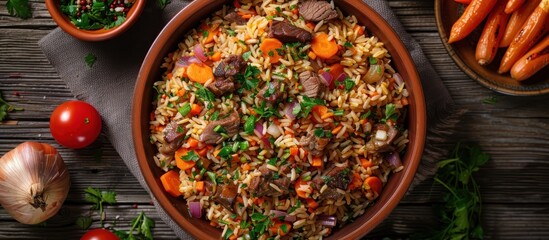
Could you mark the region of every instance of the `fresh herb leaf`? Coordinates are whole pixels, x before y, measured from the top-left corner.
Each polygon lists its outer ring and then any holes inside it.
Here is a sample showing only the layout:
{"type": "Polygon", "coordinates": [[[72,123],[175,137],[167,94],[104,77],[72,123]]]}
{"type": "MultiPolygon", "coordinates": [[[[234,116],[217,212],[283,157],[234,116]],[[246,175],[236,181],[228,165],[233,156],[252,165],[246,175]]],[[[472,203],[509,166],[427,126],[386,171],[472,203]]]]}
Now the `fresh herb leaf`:
{"type": "Polygon", "coordinates": [[[244,128],[245,132],[249,135],[252,134],[255,128],[255,125],[257,120],[255,116],[253,115],[251,115],[247,117],[246,120],[244,124],[244,128]]]}
{"type": "Polygon", "coordinates": [[[344,44],[344,47],[351,48],[354,46],[348,41],[347,40],[344,44]]]}
{"type": "Polygon", "coordinates": [[[398,117],[398,113],[396,111],[395,104],[394,104],[390,103],[392,104],[387,104],[385,107],[385,118],[380,121],[386,123],[388,120],[395,121],[396,121],[398,117]]]}
{"type": "Polygon", "coordinates": [[[0,122],[2,122],[6,117],[9,112],[16,111],[20,111],[24,109],[22,108],[16,107],[10,104],[3,99],[1,93],[0,94],[0,122]]]}
{"type": "MultiPolygon", "coordinates": [[[[233,230],[229,228],[228,230],[227,228],[227,230],[223,236],[223,239],[229,239],[230,236],[233,235],[233,230]]],[[[220,222],[222,221],[220,220],[219,220],[220,222]]],[[[226,225],[228,225],[227,223],[226,225]]]]}
{"type": "Polygon", "coordinates": [[[378,62],[377,58],[371,57],[369,57],[369,61],[370,65],[376,65],[378,62]]]}
{"type": "Polygon", "coordinates": [[[181,157],[183,161],[192,161],[196,162],[196,161],[200,160],[200,157],[197,155],[195,151],[188,151],[186,155],[181,157]]]}
{"type": "Polygon", "coordinates": [[[155,226],[155,222],[151,218],[147,217],[143,211],[139,215],[131,221],[131,227],[129,232],[119,231],[115,230],[115,234],[122,239],[129,240],[144,239],[151,240],[153,239],[152,230],[155,226]]]}
{"type": "Polygon", "coordinates": [[[213,107],[213,103],[215,100],[215,95],[209,90],[200,84],[196,83],[194,85],[197,89],[196,94],[201,101],[203,101],[203,103],[208,102],[207,107],[209,109],[211,109],[213,107]]]}
{"type": "Polygon", "coordinates": [[[191,110],[191,106],[187,101],[183,106],[178,109],[178,111],[184,118],[191,110]]]}
{"type": "Polygon", "coordinates": [[[316,98],[310,98],[306,96],[303,96],[303,99],[300,104],[301,106],[301,113],[303,117],[307,117],[310,112],[314,106],[319,105],[325,105],[324,101],[320,99],[316,98]]]}
{"type": "Polygon", "coordinates": [[[344,115],[344,110],[343,109],[339,109],[339,110],[334,111],[334,116],[340,116],[344,115]]]}
{"type": "Polygon", "coordinates": [[[482,101],[482,103],[487,104],[494,104],[498,102],[498,97],[496,96],[492,96],[488,98],[487,98],[482,101]]]}
{"type": "Polygon", "coordinates": [[[370,109],[369,111],[365,113],[360,116],[360,119],[368,119],[371,115],[372,113],[370,109]]]}
{"type": "Polygon", "coordinates": [[[76,225],[81,229],[86,230],[91,226],[92,222],[92,218],[88,216],[79,216],[76,220],[76,225]]]}
{"type": "Polygon", "coordinates": [[[206,174],[210,179],[213,183],[217,185],[216,173],[208,171],[207,170],[206,174]]]}
{"type": "Polygon", "coordinates": [[[91,208],[93,209],[97,209],[99,210],[100,222],[102,227],[104,226],[103,222],[104,218],[104,210],[103,205],[104,203],[113,204],[117,202],[116,197],[116,192],[112,191],[102,191],[98,189],[89,187],[88,188],[84,190],[85,194],[85,200],[91,203],[96,204],[91,208]]]}
{"type": "Polygon", "coordinates": [[[244,74],[236,74],[235,77],[244,88],[244,89],[248,90],[252,90],[256,88],[260,80],[256,77],[260,74],[260,70],[256,67],[251,65],[248,65],[246,69],[244,74]]]}
{"type": "Polygon", "coordinates": [[[97,58],[94,54],[90,53],[88,53],[85,57],[85,62],[87,66],[91,68],[94,64],[97,58]]]}
{"type": "Polygon", "coordinates": [[[252,51],[250,51],[243,53],[243,55],[242,56],[245,61],[249,61],[248,60],[252,53],[250,52],[252,51]]]}
{"type": "Polygon", "coordinates": [[[6,3],[6,7],[8,11],[8,13],[12,16],[19,17],[23,19],[27,19],[33,16],[29,4],[28,0],[8,0],[6,3]]]}
{"type": "Polygon", "coordinates": [[[231,29],[227,29],[228,34],[231,36],[236,36],[236,32],[235,31],[231,29]]]}
{"type": "Polygon", "coordinates": [[[159,7],[159,8],[163,9],[172,1],[168,0],[157,0],[157,4],[159,7]]]}
{"type": "Polygon", "coordinates": [[[210,121],[214,121],[218,119],[219,115],[219,113],[220,112],[216,111],[211,115],[210,120],[210,121]]]}

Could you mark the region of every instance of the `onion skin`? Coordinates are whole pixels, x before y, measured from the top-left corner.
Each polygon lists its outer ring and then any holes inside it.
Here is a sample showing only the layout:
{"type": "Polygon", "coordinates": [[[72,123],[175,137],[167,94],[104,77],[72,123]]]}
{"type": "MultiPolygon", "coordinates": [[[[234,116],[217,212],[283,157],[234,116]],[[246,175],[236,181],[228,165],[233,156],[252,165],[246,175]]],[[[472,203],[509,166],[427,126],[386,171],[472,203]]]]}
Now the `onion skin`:
{"type": "Polygon", "coordinates": [[[61,207],[68,194],[70,186],[70,179],[68,171],[61,157],[55,148],[48,144],[33,142],[24,142],[0,158],[0,203],[11,216],[18,221],[25,224],[37,224],[43,222],[56,214],[61,207]]]}

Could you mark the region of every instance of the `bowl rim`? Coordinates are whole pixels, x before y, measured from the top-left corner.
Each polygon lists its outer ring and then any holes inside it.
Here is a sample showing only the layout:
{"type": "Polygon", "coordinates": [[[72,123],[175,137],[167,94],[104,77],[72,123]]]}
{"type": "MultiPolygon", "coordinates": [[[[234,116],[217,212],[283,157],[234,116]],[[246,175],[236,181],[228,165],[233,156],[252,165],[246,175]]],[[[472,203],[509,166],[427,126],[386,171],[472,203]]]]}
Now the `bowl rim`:
{"type": "Polygon", "coordinates": [[[487,88],[496,92],[508,95],[515,96],[531,96],[549,94],[549,87],[541,89],[525,90],[519,90],[507,88],[502,85],[498,85],[493,82],[487,80],[482,76],[469,67],[456,52],[452,44],[448,44],[448,36],[446,30],[443,25],[442,6],[444,0],[435,0],[434,5],[435,16],[435,20],[437,27],[437,31],[442,42],[444,47],[450,56],[451,58],[462,71],[471,78],[483,86],[487,88]]]}
{"type": "Polygon", "coordinates": [[[141,14],[146,4],[146,0],[136,0],[130,10],[126,15],[127,17],[125,21],[120,25],[110,29],[106,29],[90,30],[80,29],[73,25],[70,20],[60,9],[60,0],[45,0],[46,7],[52,18],[63,31],[78,39],[83,41],[94,42],[106,40],[113,38],[121,34],[130,28],[137,20],[141,14]]]}
{"type": "MultiPolygon", "coordinates": [[[[371,21],[385,29],[384,35],[388,38],[392,38],[397,41],[392,45],[393,49],[392,53],[397,52],[403,62],[402,66],[398,66],[399,72],[406,71],[409,75],[407,82],[413,83],[408,88],[413,90],[415,109],[415,121],[409,120],[408,129],[415,129],[415,135],[410,136],[406,159],[410,161],[407,167],[397,174],[401,174],[399,182],[391,193],[386,191],[382,194],[390,194],[384,203],[374,215],[356,228],[349,231],[344,237],[352,239],[360,238],[377,226],[391,213],[398,204],[407,191],[412,182],[420,162],[424,147],[426,136],[426,105],[419,74],[410,54],[392,27],[378,13],[365,3],[352,0],[335,0],[336,4],[343,3],[354,8],[371,21]]],[[[149,81],[151,71],[155,66],[151,66],[155,61],[155,56],[162,52],[161,44],[165,44],[170,35],[176,32],[180,23],[190,18],[193,14],[184,14],[188,12],[196,12],[204,6],[222,1],[227,2],[229,0],[202,0],[192,2],[179,11],[163,29],[152,44],[139,71],[134,90],[132,109],[132,132],[135,151],[140,170],[150,191],[166,214],[181,228],[198,239],[206,239],[210,236],[186,219],[171,202],[164,190],[158,185],[151,167],[158,167],[151,163],[145,150],[149,133],[141,127],[144,114],[149,115],[144,110],[149,103],[144,101],[143,93],[149,81]]],[[[334,239],[333,234],[327,238],[334,239]]],[[[378,200],[375,205],[380,205],[378,200]]]]}

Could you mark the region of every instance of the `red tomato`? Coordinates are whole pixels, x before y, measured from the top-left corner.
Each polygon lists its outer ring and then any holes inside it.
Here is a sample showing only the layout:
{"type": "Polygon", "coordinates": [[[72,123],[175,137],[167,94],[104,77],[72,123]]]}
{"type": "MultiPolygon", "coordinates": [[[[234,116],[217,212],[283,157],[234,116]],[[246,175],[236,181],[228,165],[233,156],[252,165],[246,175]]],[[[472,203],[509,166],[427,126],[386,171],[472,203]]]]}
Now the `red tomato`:
{"type": "Polygon", "coordinates": [[[120,238],[113,233],[107,230],[103,229],[93,229],[88,231],[81,237],[81,239],[79,240],[120,240],[120,238]]]}
{"type": "Polygon", "coordinates": [[[68,148],[72,148],[76,149],[85,147],[93,143],[100,133],[102,125],[101,117],[95,108],[86,102],[80,101],[68,101],[58,106],[53,112],[50,118],[50,131],[55,140],[60,144],[68,148]]]}

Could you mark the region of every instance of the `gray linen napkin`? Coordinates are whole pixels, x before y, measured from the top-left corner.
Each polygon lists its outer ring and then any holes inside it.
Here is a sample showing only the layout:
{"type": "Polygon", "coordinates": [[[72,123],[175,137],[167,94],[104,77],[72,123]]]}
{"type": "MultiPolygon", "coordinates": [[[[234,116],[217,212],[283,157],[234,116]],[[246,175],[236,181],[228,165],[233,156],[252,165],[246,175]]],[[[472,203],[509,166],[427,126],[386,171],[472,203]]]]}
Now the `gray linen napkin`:
{"type": "MultiPolygon", "coordinates": [[[[39,44],[46,56],[57,70],[61,78],[77,98],[88,102],[97,108],[103,118],[104,126],[103,130],[131,172],[138,180],[142,187],[149,191],[141,173],[135,157],[130,124],[131,116],[131,101],[136,77],[143,59],[153,41],[162,28],[177,12],[191,1],[174,0],[163,11],[148,4],[138,22],[127,32],[115,39],[99,43],[83,42],[73,38],[58,28],[40,40],[39,44]],[[97,61],[90,69],[83,60],[90,53],[97,57],[97,61]]],[[[453,131],[453,127],[458,121],[462,111],[457,108],[444,85],[424,55],[419,45],[404,29],[385,1],[375,0],[363,0],[383,16],[397,32],[409,50],[416,64],[421,77],[426,99],[428,116],[428,135],[423,158],[411,188],[434,174],[436,170],[436,161],[445,155],[446,151],[441,144],[453,131]]],[[[191,239],[193,238],[176,225],[166,214],[153,198],[156,207],[162,219],[172,228],[177,236],[182,239],[191,239]]]]}

